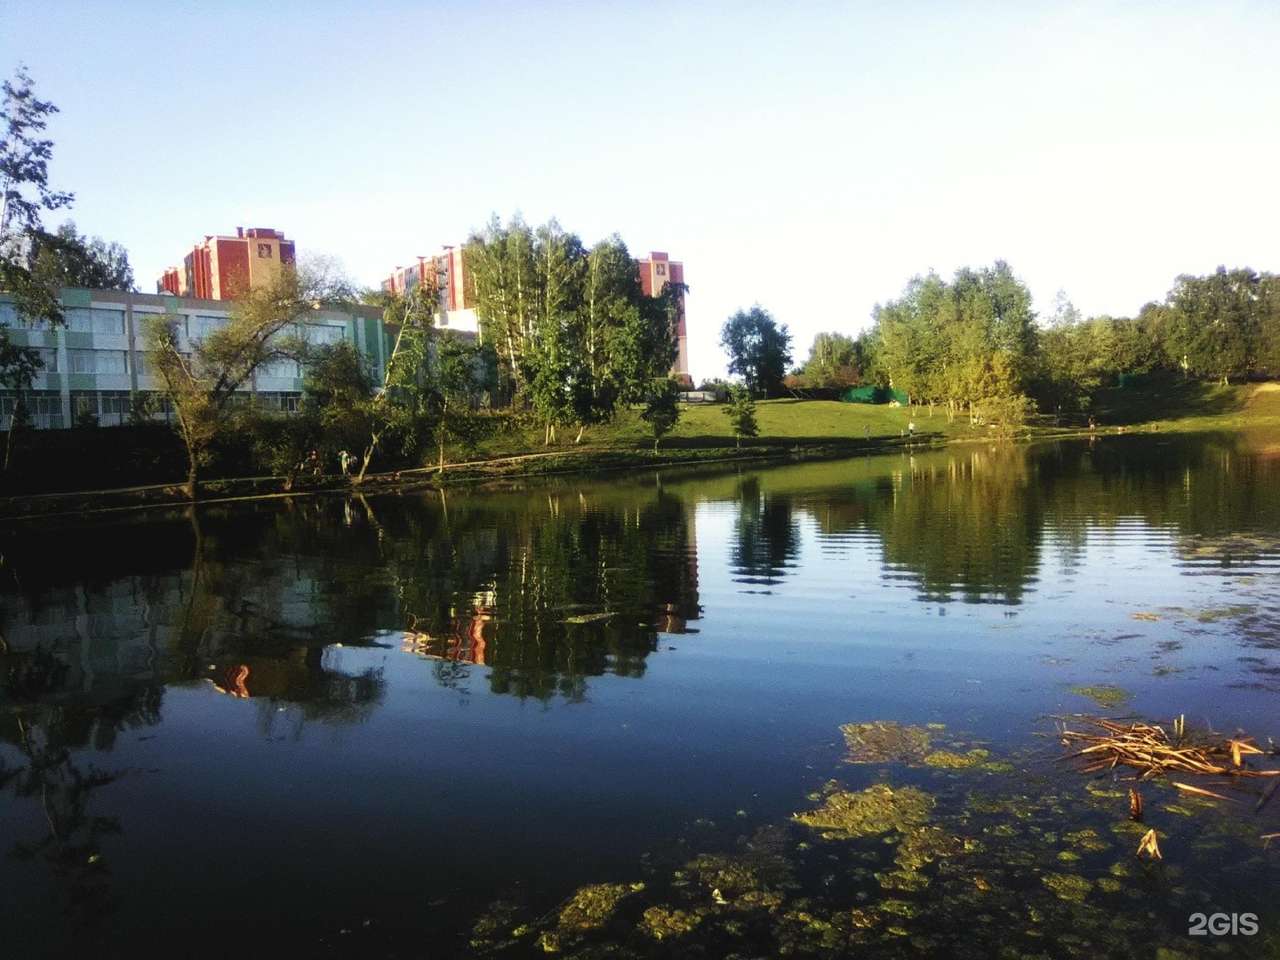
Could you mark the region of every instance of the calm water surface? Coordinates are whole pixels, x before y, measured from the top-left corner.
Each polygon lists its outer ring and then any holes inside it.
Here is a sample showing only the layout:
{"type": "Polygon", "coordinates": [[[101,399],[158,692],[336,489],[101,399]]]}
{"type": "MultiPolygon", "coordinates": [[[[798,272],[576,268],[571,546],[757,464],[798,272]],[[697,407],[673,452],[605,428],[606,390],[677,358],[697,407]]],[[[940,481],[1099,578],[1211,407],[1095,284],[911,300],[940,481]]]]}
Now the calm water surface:
{"type": "Polygon", "coordinates": [[[853,941],[864,955],[981,954],[1019,928],[1041,926],[1013,955],[1237,954],[1277,949],[1280,849],[1264,850],[1259,835],[1280,830],[1280,799],[1262,810],[1178,809],[1171,790],[1153,786],[1149,821],[1164,837],[1164,864],[1137,865],[1120,801],[1057,762],[1050,715],[1102,710],[1072,688],[1110,683],[1129,696],[1116,711],[1280,739],[1280,446],[1274,437],[1132,438],[1029,448],[966,448],[817,464],[569,478],[502,488],[349,499],[326,497],[6,527],[0,533],[0,954],[54,957],[93,946],[97,955],[445,956],[543,949],[518,926],[555,925],[556,908],[585,883],[646,882],[603,930],[546,944],[586,953],[622,941],[632,953],[836,955],[853,941]],[[881,843],[830,842],[789,819],[831,778],[854,791],[880,781],[929,791],[945,830],[976,839],[972,862],[1016,892],[991,908],[948,913],[948,883],[984,887],[943,857],[932,888],[893,892],[872,876],[881,843]],[[840,724],[874,719],[928,725],[957,750],[981,745],[1014,772],[926,771],[899,764],[845,765],[840,724]],[[767,847],[794,861],[771,886],[784,900],[753,912],[686,865],[701,852],[735,857],[767,847]],[[1210,943],[1185,936],[1189,909],[1262,912],[1262,935],[1210,943]],[[1021,842],[993,819],[947,821],[990,793],[1042,802],[1021,842]],[[645,906],[672,898],[711,917],[681,941],[634,933],[645,906]],[[846,930],[850,907],[872,908],[886,896],[917,905],[893,933],[846,930]],[[1058,870],[1094,884],[1082,903],[1059,898],[1038,881],[1058,870]],[[1091,824],[1107,843],[1073,860],[1061,835],[1091,824]]]}

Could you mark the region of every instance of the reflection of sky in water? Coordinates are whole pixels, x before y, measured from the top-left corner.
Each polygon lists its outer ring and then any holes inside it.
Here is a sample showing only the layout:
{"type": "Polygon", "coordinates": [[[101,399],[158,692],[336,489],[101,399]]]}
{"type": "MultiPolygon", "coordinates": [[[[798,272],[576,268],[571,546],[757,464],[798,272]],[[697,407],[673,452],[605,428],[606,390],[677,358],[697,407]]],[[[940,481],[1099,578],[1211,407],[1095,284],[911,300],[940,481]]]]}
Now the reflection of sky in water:
{"type": "MultiPolygon", "coordinates": [[[[94,794],[95,808],[120,820],[122,834],[100,840],[116,901],[112,924],[126,931],[210,930],[205,904],[265,931],[283,914],[300,928],[330,929],[334,916],[412,917],[409,928],[444,929],[505,890],[561,892],[585,880],[631,874],[638,859],[699,817],[779,819],[831,774],[839,723],[862,718],[947,723],[1008,746],[1033,743],[1045,714],[1093,709],[1071,686],[1110,682],[1132,692],[1131,709],[1157,718],[1183,712],[1219,726],[1274,734],[1278,605],[1275,470],[1224,478],[1211,459],[1177,471],[1130,464],[1108,475],[1016,454],[1014,466],[953,455],[665,477],[659,506],[651,482],[550,484],[551,495],[451,494],[447,527],[435,502],[386,498],[345,514],[334,501],[305,501],[300,515],[208,516],[203,583],[219,585],[208,597],[186,571],[190,547],[171,550],[178,570],[8,588],[5,636],[30,677],[33,649],[69,651],[46,695],[14,696],[11,673],[1,754],[9,770],[22,761],[12,721],[101,728],[69,741],[71,762],[122,774],[94,794]],[[147,709],[103,711],[146,690],[147,709]]],[[[0,877],[26,916],[57,926],[57,881],[31,864],[4,859],[0,877]]],[[[0,847],[44,830],[40,805],[4,794],[0,847]]]]}

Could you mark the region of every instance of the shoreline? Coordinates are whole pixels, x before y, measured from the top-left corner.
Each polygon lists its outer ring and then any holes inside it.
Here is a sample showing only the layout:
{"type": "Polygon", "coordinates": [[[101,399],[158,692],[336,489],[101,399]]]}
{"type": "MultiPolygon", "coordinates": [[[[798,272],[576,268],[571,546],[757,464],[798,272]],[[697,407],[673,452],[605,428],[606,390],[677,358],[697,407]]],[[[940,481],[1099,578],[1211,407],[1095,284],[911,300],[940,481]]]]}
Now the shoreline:
{"type": "Polygon", "coordinates": [[[510,479],[733,463],[781,463],[837,459],[907,450],[936,450],[959,444],[1017,444],[1152,434],[1183,435],[1212,432],[1241,433],[1251,428],[1273,426],[1280,432],[1280,418],[1267,415],[1255,417],[1202,417],[1187,417],[1130,424],[1099,426],[1096,430],[1074,427],[1031,427],[1011,438],[920,433],[913,438],[883,435],[864,439],[822,438],[764,441],[740,448],[729,445],[668,446],[657,451],[638,447],[604,446],[532,452],[444,464],[443,475],[436,465],[368,475],[358,487],[337,474],[295,484],[285,490],[286,478],[277,476],[229,478],[201,482],[202,495],[193,502],[184,495],[180,482],[91,490],[0,497],[0,522],[47,519],[142,510],[336,494],[377,494],[490,483],[510,479]]]}

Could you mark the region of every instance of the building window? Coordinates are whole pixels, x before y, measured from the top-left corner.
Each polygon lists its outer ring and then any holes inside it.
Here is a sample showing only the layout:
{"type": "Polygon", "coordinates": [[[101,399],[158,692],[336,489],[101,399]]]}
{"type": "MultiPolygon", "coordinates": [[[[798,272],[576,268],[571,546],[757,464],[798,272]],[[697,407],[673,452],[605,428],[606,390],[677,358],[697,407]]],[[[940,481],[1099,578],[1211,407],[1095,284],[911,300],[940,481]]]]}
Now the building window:
{"type": "Polygon", "coordinates": [[[114,336],[123,336],[125,327],[123,310],[96,308],[68,308],[64,311],[67,328],[72,331],[114,336]]]}
{"type": "Polygon", "coordinates": [[[70,372],[74,374],[124,374],[128,372],[126,352],[121,350],[69,350],[70,372]]]}
{"type": "Polygon", "coordinates": [[[305,327],[304,336],[309,343],[317,345],[337,344],[344,339],[345,330],[343,326],[310,324],[305,327]]]}
{"type": "Polygon", "coordinates": [[[51,348],[38,348],[37,351],[43,363],[42,373],[57,373],[59,369],[58,364],[58,350],[51,348]]]}
{"type": "Polygon", "coordinates": [[[129,393],[124,391],[104,391],[99,394],[101,415],[105,418],[110,417],[115,418],[115,422],[123,422],[130,412],[131,408],[131,398],[129,393]]]}
{"type": "Polygon", "coordinates": [[[655,271],[658,276],[666,276],[666,265],[660,262],[655,265],[655,271]]]}
{"type": "Polygon", "coordinates": [[[50,323],[44,319],[38,319],[34,320],[18,313],[16,306],[12,303],[6,302],[0,302],[0,327],[9,327],[34,330],[47,331],[51,329],[50,323]]]}
{"type": "Polygon", "coordinates": [[[286,359],[280,359],[268,364],[264,364],[261,368],[261,377],[268,379],[295,379],[300,376],[299,365],[294,361],[286,359]]]}
{"type": "Polygon", "coordinates": [[[272,255],[271,245],[268,243],[257,243],[257,256],[261,259],[270,259],[272,255]]]}
{"type": "Polygon", "coordinates": [[[189,332],[189,338],[195,340],[200,340],[226,323],[225,317],[202,315],[194,315],[190,317],[189,332]]]}

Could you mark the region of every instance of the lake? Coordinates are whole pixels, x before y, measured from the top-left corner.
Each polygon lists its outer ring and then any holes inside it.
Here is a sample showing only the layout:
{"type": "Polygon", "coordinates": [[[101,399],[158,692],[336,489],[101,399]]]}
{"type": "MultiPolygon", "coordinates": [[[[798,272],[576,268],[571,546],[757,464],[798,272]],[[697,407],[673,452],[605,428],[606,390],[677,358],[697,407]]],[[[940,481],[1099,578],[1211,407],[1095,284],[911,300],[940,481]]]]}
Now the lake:
{"type": "Polygon", "coordinates": [[[0,926],[5,957],[93,955],[484,956],[997,956],[1274,956],[1280,948],[1280,841],[1280,797],[1256,811],[1262,778],[1223,801],[1179,793],[1164,777],[1143,785],[1144,822],[1129,820],[1128,768],[1083,774],[1064,754],[1054,726],[1076,713],[1131,716],[1216,736],[1242,731],[1266,752],[1280,726],[1280,437],[1122,437],[1027,447],[974,445],[831,462],[633,472],[371,497],[318,496],[13,524],[0,528],[0,926]],[[1258,934],[1187,935],[1193,912],[1257,913],[1258,934]],[[1146,829],[1157,829],[1163,860],[1134,855],[1146,829]]]}

